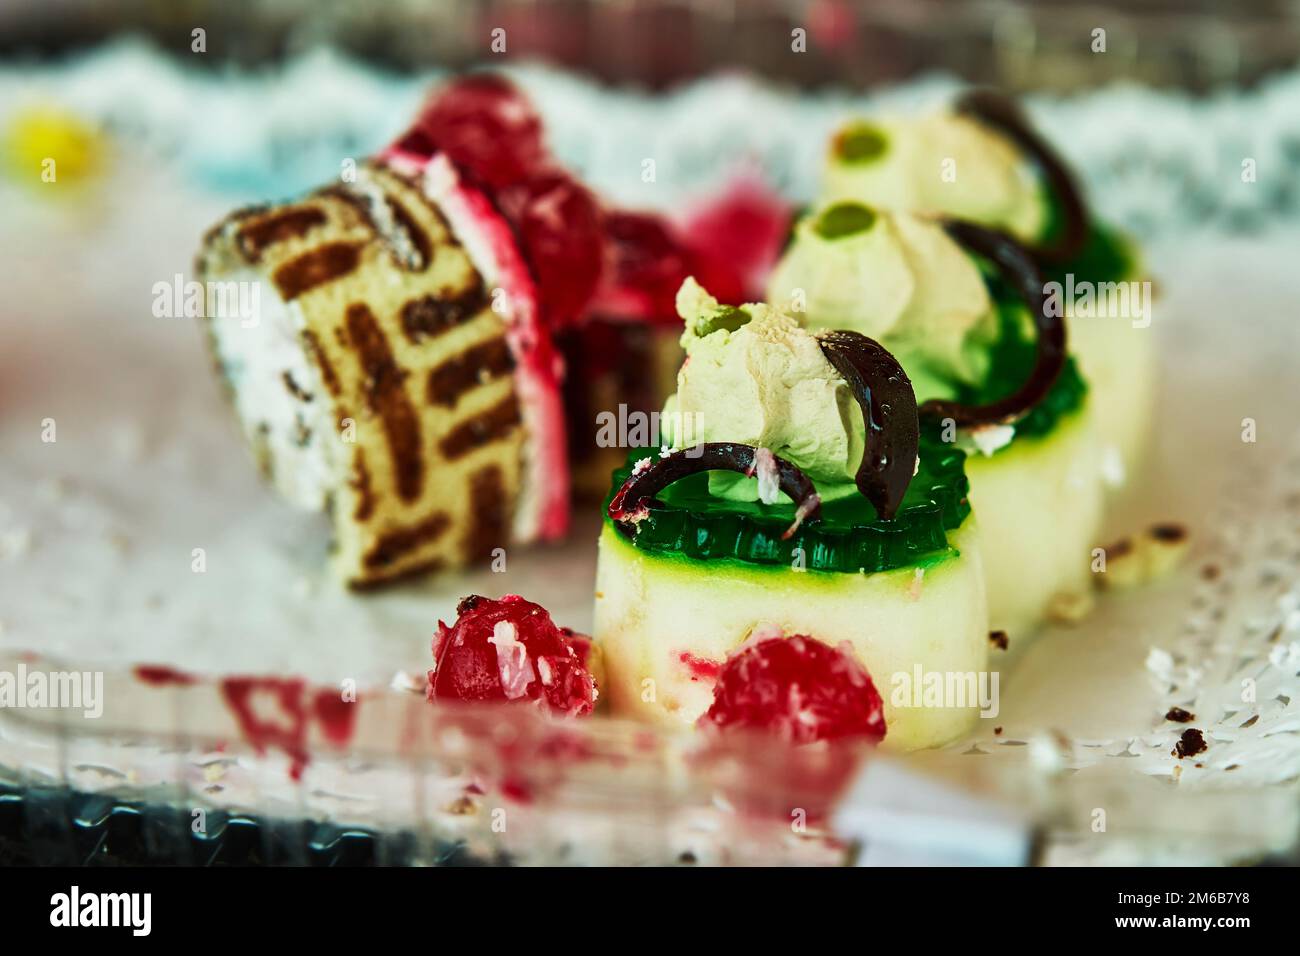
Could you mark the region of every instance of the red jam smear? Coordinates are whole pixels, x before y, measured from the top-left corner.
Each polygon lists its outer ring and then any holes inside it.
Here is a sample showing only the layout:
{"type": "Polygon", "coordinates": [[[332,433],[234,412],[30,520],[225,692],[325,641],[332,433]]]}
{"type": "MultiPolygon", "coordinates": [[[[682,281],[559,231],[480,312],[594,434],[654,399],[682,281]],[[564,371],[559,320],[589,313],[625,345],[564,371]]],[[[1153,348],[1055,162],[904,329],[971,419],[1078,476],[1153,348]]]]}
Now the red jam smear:
{"type": "Polygon", "coordinates": [[[724,663],[714,689],[714,703],[698,723],[700,727],[727,730],[742,728],[769,732],[795,745],[834,740],[860,739],[879,744],[886,732],[882,700],[870,676],[846,644],[837,648],[802,634],[789,637],[770,637],[745,645],[724,663]]]}
{"type": "Polygon", "coordinates": [[[679,656],[679,660],[689,672],[693,681],[706,680],[716,681],[721,673],[723,665],[721,662],[699,657],[688,652],[682,652],[679,656]]]}
{"type": "Polygon", "coordinates": [[[567,637],[542,607],[513,594],[494,601],[474,595],[459,604],[457,622],[451,627],[440,621],[433,645],[435,667],[428,672],[427,698],[433,700],[532,702],[566,716],[584,716],[592,713],[597,695],[596,684],[584,661],[587,645],[567,637]]]}
{"type": "Polygon", "coordinates": [[[198,679],[195,675],[164,665],[156,665],[143,664],[135,666],[133,671],[136,678],[143,683],[154,687],[177,686],[189,686],[197,683],[198,679]]]}
{"type": "Polygon", "coordinates": [[[290,776],[298,781],[310,759],[308,744],[309,729],[314,722],[328,741],[338,747],[346,746],[354,731],[357,700],[345,700],[338,688],[312,688],[301,678],[236,676],[222,679],[220,688],[225,701],[235,716],[244,739],[260,753],[270,748],[281,750],[291,758],[290,776]],[[266,700],[274,701],[274,712],[267,716],[266,700]]]}

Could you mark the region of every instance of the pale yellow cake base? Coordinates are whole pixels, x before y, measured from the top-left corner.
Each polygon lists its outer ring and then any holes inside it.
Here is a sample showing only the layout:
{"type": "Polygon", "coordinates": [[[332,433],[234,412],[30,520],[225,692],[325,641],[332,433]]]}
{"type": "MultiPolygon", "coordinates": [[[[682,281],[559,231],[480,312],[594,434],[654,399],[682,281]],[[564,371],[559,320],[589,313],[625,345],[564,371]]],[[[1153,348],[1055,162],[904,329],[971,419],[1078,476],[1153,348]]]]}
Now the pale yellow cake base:
{"type": "Polygon", "coordinates": [[[835,646],[847,640],[871,675],[883,699],[887,726],[886,747],[905,750],[943,745],[968,731],[978,716],[979,706],[916,707],[909,692],[917,672],[961,675],[987,672],[989,654],[988,621],[974,521],[970,518],[950,539],[956,551],[929,564],[869,575],[790,570],[731,562],[706,562],[639,551],[606,522],[600,540],[595,613],[595,637],[602,647],[607,680],[601,690],[614,714],[681,728],[692,726],[712,702],[712,680],[681,660],[684,653],[701,660],[721,662],[759,626],[776,625],[787,635],[805,634],[835,646]]]}
{"type": "Polygon", "coordinates": [[[1135,328],[1128,319],[1077,319],[1071,322],[1069,332],[1071,350],[1089,387],[1089,398],[1093,405],[1098,434],[1102,436],[1103,466],[1110,486],[1118,488],[1132,481],[1142,465],[1151,427],[1157,380],[1157,352],[1153,327],[1135,328]]]}
{"type": "Polygon", "coordinates": [[[1104,492],[1100,474],[1101,446],[1089,402],[1082,409],[1061,422],[1045,437],[1021,437],[991,457],[971,453],[966,462],[971,504],[981,528],[980,546],[992,628],[1006,631],[1012,641],[1028,638],[1049,616],[1069,616],[1088,605],[1092,595],[1091,550],[1096,545],[1103,513],[1104,492]]]}

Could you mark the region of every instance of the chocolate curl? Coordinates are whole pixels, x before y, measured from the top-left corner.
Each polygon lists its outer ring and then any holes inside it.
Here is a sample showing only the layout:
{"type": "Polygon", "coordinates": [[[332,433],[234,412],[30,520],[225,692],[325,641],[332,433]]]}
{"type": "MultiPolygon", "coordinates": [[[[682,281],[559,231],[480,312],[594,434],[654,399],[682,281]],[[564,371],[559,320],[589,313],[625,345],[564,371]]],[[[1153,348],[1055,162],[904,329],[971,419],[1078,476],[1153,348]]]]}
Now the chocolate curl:
{"type": "Polygon", "coordinates": [[[858,489],[871,503],[882,520],[893,520],[914,474],[919,446],[919,422],[914,388],[896,358],[877,342],[856,332],[837,330],[821,334],[818,338],[824,355],[849,386],[862,412],[865,428],[865,450],[855,478],[858,489]]]}
{"type": "Polygon", "coordinates": [[[1060,235],[1050,244],[1032,247],[1032,253],[1043,263],[1062,264],[1075,258],[1086,244],[1089,231],[1087,210],[1076,180],[1059,155],[1033,127],[1019,105],[1009,97],[989,90],[973,90],[960,97],[954,106],[956,113],[970,116],[1005,135],[1024,151],[1048,183],[1060,205],[1064,219],[1060,235]]]}
{"type": "Polygon", "coordinates": [[[960,221],[948,220],[943,225],[948,234],[963,247],[990,260],[1008,282],[1017,289],[1034,318],[1037,352],[1034,368],[1025,383],[1013,395],[985,405],[971,406],[947,400],[929,400],[920,407],[920,416],[929,419],[951,419],[959,426],[1006,425],[1015,423],[1046,397],[1063,368],[1067,354],[1065,326],[1061,317],[1048,308],[1049,297],[1042,277],[1029,251],[1004,232],[960,221]]]}
{"type": "Polygon", "coordinates": [[[612,498],[608,510],[609,517],[618,524],[634,524],[646,517],[650,500],[668,486],[695,473],[725,469],[752,477],[767,457],[775,468],[778,486],[796,505],[795,519],[781,537],[788,540],[805,520],[811,523],[820,519],[820,499],[812,481],[793,463],[747,444],[727,442],[706,442],[659,459],[648,460],[648,464],[637,467],[612,498]]]}

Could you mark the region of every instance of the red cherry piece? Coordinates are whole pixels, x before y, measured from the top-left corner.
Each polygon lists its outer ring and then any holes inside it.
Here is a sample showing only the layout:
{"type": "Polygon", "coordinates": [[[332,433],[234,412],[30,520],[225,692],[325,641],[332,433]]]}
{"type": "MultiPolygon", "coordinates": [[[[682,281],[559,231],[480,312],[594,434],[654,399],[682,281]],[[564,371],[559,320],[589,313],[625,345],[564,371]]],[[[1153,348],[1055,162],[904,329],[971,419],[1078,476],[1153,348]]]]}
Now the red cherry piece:
{"type": "Polygon", "coordinates": [[[797,745],[826,740],[861,738],[877,744],[886,734],[882,700],[870,676],[845,643],[839,649],[801,634],[787,638],[773,637],[746,644],[725,662],[715,686],[714,702],[698,724],[721,729],[746,728],[767,731],[797,745]]]}
{"type": "Polygon", "coordinates": [[[440,620],[433,647],[436,666],[428,674],[427,696],[431,700],[490,701],[533,701],[564,715],[579,716],[591,713],[596,699],[595,683],[573,643],[555,624],[545,609],[514,594],[496,601],[473,595],[460,602],[456,624],[450,628],[440,620]]]}
{"type": "Polygon", "coordinates": [[[759,180],[748,176],[739,179],[719,195],[687,216],[683,224],[682,234],[690,237],[691,248],[697,259],[695,274],[701,284],[724,303],[739,304],[761,296],[766,275],[779,257],[790,227],[792,212],[790,204],[759,180]]]}
{"type": "Polygon", "coordinates": [[[525,178],[543,165],[546,157],[540,118],[526,97],[509,81],[496,74],[484,73],[462,77],[441,88],[425,105],[412,130],[398,143],[404,150],[430,156],[433,148],[440,149],[460,168],[480,183],[495,190],[525,178]]]}
{"type": "Polygon", "coordinates": [[[576,324],[583,315],[600,282],[604,255],[602,211],[592,193],[563,171],[549,170],[502,190],[496,197],[499,208],[518,234],[522,251],[532,270],[537,284],[543,318],[550,328],[557,329],[576,324]]]}
{"type": "Polygon", "coordinates": [[[666,220],[651,213],[612,211],[605,216],[607,260],[611,268],[610,280],[612,294],[620,305],[615,307],[652,321],[676,322],[675,296],[682,283],[692,272],[692,255],[674,234],[666,220]]]}

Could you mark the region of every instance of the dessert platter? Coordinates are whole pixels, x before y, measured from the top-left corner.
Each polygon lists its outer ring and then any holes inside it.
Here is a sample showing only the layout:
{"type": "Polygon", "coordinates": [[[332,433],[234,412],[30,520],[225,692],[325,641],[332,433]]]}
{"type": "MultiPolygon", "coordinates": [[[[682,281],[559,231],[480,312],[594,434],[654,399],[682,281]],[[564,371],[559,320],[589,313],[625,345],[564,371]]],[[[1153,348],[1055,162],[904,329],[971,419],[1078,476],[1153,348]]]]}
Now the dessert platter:
{"type": "MultiPolygon", "coordinates": [[[[99,674],[102,708],[0,709],[0,793],[15,828],[76,860],[132,831],[155,857],[216,860],[242,841],[254,859],[294,862],[846,862],[862,845],[845,802],[887,796],[862,775],[895,764],[1010,814],[1007,860],[1047,862],[1240,862],[1286,851],[1297,836],[1300,498],[1294,376],[1268,343],[1284,319],[1275,303],[1300,290],[1271,243],[1152,234],[1141,246],[1077,169],[1070,149],[1006,96],[948,89],[925,104],[861,102],[825,115],[795,186],[752,150],[641,202],[598,165],[581,173],[550,132],[616,97],[529,73],[444,77],[418,105],[412,122],[288,202],[250,188],[244,205],[182,183],[173,163],[140,185],[124,175],[91,222],[28,200],[3,243],[33,267],[15,278],[25,332],[7,335],[0,417],[0,671],[99,674]],[[75,288],[39,283],[59,257],[81,271],[75,288]],[[1217,324],[1246,308],[1261,319],[1224,342],[1217,324]],[[1115,814],[1109,837],[1088,826],[1098,800],[1115,814]],[[1217,837],[1189,846],[1170,817],[1217,837]],[[196,810],[215,822],[187,833],[196,810]]],[[[690,90],[653,109],[699,110],[690,90]]]]}

